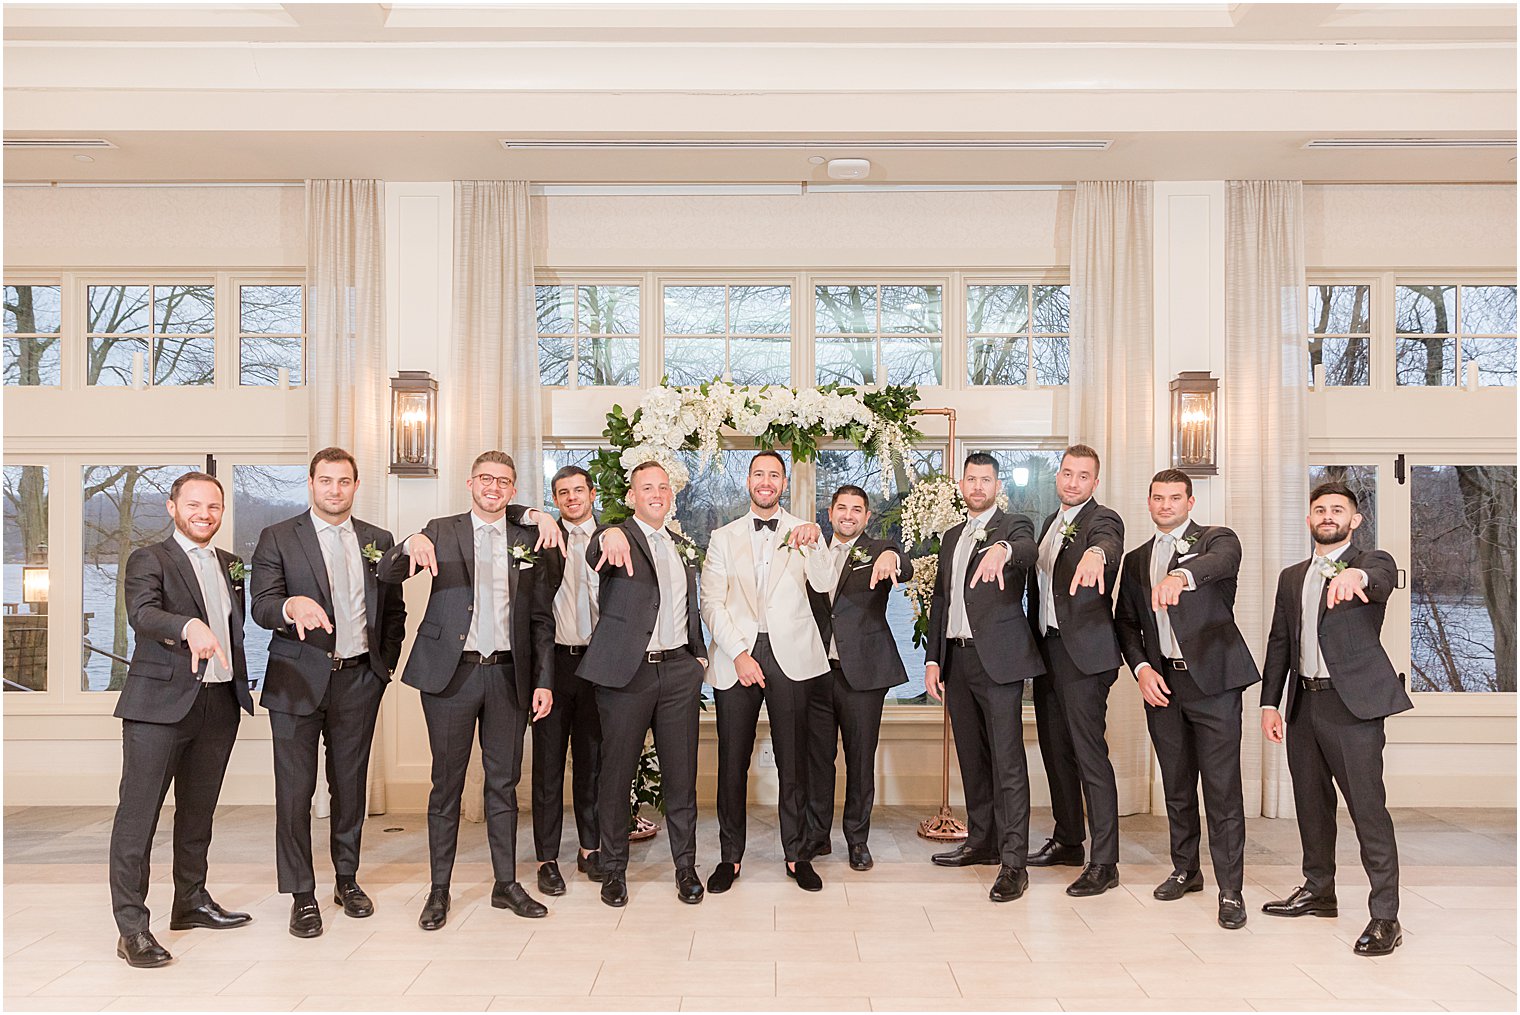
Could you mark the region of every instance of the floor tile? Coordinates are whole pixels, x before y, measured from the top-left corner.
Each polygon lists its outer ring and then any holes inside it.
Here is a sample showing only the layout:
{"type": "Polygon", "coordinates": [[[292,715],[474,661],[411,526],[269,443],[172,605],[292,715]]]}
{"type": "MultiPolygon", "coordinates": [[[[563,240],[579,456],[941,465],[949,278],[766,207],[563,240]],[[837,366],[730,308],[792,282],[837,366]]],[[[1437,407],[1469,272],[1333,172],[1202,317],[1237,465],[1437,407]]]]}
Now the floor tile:
{"type": "Polygon", "coordinates": [[[492,999],[490,995],[426,995],[418,996],[370,995],[357,994],[353,995],[310,995],[304,998],[294,1011],[486,1011],[492,999]]]}
{"type": "MultiPolygon", "coordinates": [[[[192,962],[187,955],[168,966],[156,969],[134,969],[120,959],[94,960],[78,963],[36,993],[55,995],[162,996],[207,995],[219,993],[256,964],[250,961],[224,961],[192,962]]],[[[248,992],[262,994],[291,993],[275,987],[267,987],[261,990],[248,992]]],[[[11,974],[11,963],[6,962],[6,975],[11,974]]]]}
{"type": "Polygon", "coordinates": [[[1120,998],[1143,998],[1145,993],[1135,979],[1118,962],[1033,962],[1012,967],[1008,963],[951,961],[949,965],[961,993],[965,998],[988,997],[1058,997],[1062,991],[1069,992],[1079,983],[1085,996],[1120,998]]]}
{"type": "Polygon", "coordinates": [[[529,1012],[550,1011],[653,1011],[671,1012],[679,1010],[682,999],[678,996],[546,996],[520,997],[513,995],[496,996],[486,1010],[493,1011],[525,1011],[529,1012]]]}
{"type": "Polygon", "coordinates": [[[682,998],[681,1011],[722,1011],[745,1012],[790,1011],[868,1011],[872,1010],[869,998],[862,996],[820,996],[804,998],[770,997],[688,996],[682,998]]]}
{"type": "Polygon", "coordinates": [[[1263,999],[1253,998],[1248,1001],[1255,1010],[1266,1012],[1280,1011],[1285,1012],[1299,1011],[1308,1012],[1336,1011],[1347,1012],[1387,1012],[1391,1010],[1406,1011],[1434,1011],[1449,1010],[1432,1001],[1400,999],[1395,1007],[1384,1001],[1329,999],[1294,999],[1275,998],[1263,999]]]}
{"type": "Polygon", "coordinates": [[[774,996],[776,992],[776,963],[771,961],[737,960],[727,961],[634,961],[610,958],[603,962],[592,993],[596,995],[668,995],[672,986],[678,985],[691,996],[774,996]]]}
{"type": "Polygon", "coordinates": [[[496,996],[507,995],[588,995],[601,967],[600,957],[588,957],[580,960],[544,959],[531,961],[511,960],[489,962],[467,959],[445,959],[431,961],[405,992],[414,995],[442,995],[455,994],[496,996]]]}
{"type": "Polygon", "coordinates": [[[905,937],[899,932],[887,930],[857,930],[854,935],[860,959],[869,962],[884,962],[901,961],[908,950],[917,961],[951,961],[956,960],[1018,962],[1028,961],[1029,957],[1021,946],[1022,938],[1011,930],[997,929],[984,931],[937,930],[913,935],[910,949],[905,948],[905,937]]]}
{"type": "Polygon", "coordinates": [[[1056,998],[1012,997],[955,998],[916,996],[872,996],[870,1000],[873,1011],[903,1011],[922,1012],[949,1011],[1063,1011],[1062,1006],[1056,998]]]}
{"type": "Polygon", "coordinates": [[[339,962],[316,960],[261,960],[220,992],[230,995],[245,995],[301,992],[303,996],[315,992],[330,995],[399,995],[405,992],[427,964],[422,960],[401,961],[347,960],[339,962]]]}
{"type": "Polygon", "coordinates": [[[517,958],[524,961],[534,961],[542,959],[584,959],[588,957],[629,959],[642,958],[679,961],[691,958],[693,934],[706,932],[675,929],[664,932],[649,927],[630,930],[600,930],[548,929],[534,932],[517,958]]]}
{"type": "Polygon", "coordinates": [[[1235,962],[1200,963],[1196,960],[1177,963],[1147,962],[1126,962],[1123,967],[1140,985],[1148,996],[1154,998],[1205,998],[1260,996],[1269,992],[1281,997],[1322,998],[1332,996],[1327,990],[1292,966],[1270,963],[1260,963],[1245,958],[1235,962]]]}
{"type": "Polygon", "coordinates": [[[695,933],[689,956],[694,961],[719,961],[740,958],[777,961],[788,960],[851,963],[859,961],[862,957],[857,948],[855,934],[847,930],[823,931],[733,931],[717,929],[699,929],[695,933]]]}
{"type": "Polygon", "coordinates": [[[886,994],[906,994],[912,991],[926,991],[954,997],[960,992],[947,962],[921,958],[912,954],[911,939],[904,939],[905,954],[896,961],[876,962],[778,961],[776,965],[776,995],[782,997],[868,996],[872,990],[886,994]],[[912,961],[903,961],[910,955],[912,961]]]}
{"type": "Polygon", "coordinates": [[[165,997],[141,996],[115,998],[100,1011],[115,1011],[206,1012],[259,1011],[294,1011],[303,1000],[303,995],[252,995],[239,997],[219,995],[165,997]]]}
{"type": "Polygon", "coordinates": [[[1224,997],[1203,999],[1167,998],[1156,999],[1071,997],[1064,996],[1058,999],[1066,1011],[1143,1011],[1166,1012],[1199,1011],[1256,1011],[1245,999],[1224,997]]]}
{"type": "Polygon", "coordinates": [[[1433,1000],[1474,1000],[1503,1002],[1512,1009],[1515,1004],[1515,992],[1469,966],[1453,964],[1412,964],[1400,962],[1396,954],[1385,958],[1365,960],[1363,968],[1302,963],[1298,968],[1338,999],[1385,999],[1391,1001],[1410,999],[1433,1000]]]}

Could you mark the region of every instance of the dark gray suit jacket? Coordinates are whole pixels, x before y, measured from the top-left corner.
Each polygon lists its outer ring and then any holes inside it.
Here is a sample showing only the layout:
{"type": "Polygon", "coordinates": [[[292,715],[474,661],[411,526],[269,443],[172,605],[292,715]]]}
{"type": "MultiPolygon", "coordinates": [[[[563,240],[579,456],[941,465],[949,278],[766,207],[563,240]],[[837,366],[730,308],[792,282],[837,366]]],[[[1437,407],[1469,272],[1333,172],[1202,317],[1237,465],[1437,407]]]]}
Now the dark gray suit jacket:
{"type": "MultiPolygon", "coordinates": [[[[969,585],[983,552],[975,549],[966,573],[965,602],[975,648],[985,671],[996,683],[1007,684],[1044,674],[1045,668],[1023,610],[1022,602],[1027,584],[1027,570],[1034,565],[1037,553],[1032,524],[1026,517],[996,509],[988,522],[985,547],[1006,540],[1013,551],[1003,570],[1004,586],[1000,589],[996,581],[969,585]]],[[[939,554],[935,588],[931,604],[926,661],[944,665],[947,657],[946,646],[954,552],[965,525],[964,521],[946,532],[939,554]]]]}
{"type": "MultiPolygon", "coordinates": [[[[1064,541],[1056,557],[1052,578],[1052,590],[1057,623],[1063,645],[1079,669],[1089,675],[1117,669],[1123,662],[1113,620],[1113,597],[1117,586],[1124,545],[1124,526],[1119,514],[1091,499],[1073,519],[1077,530],[1072,538],[1064,541]],[[1102,549],[1106,562],[1104,570],[1104,593],[1099,593],[1096,587],[1079,588],[1074,597],[1069,591],[1074,572],[1083,555],[1093,546],[1102,549]]],[[[1029,568],[1027,614],[1037,642],[1043,642],[1037,567],[1029,568]]],[[[1046,519],[1036,543],[1037,547],[1043,542],[1059,513],[1053,513],[1046,519]]]]}
{"type": "Polygon", "coordinates": [[[884,689],[906,682],[908,677],[886,617],[887,605],[895,587],[891,581],[879,582],[875,589],[870,588],[870,578],[877,558],[886,551],[896,552],[900,562],[899,581],[909,581],[912,576],[912,563],[894,542],[860,535],[851,549],[863,551],[869,559],[866,563],[847,562],[836,585],[833,604],[827,595],[808,587],[809,600],[826,650],[832,637],[837,646],[840,668],[850,686],[858,690],[884,689]]]}

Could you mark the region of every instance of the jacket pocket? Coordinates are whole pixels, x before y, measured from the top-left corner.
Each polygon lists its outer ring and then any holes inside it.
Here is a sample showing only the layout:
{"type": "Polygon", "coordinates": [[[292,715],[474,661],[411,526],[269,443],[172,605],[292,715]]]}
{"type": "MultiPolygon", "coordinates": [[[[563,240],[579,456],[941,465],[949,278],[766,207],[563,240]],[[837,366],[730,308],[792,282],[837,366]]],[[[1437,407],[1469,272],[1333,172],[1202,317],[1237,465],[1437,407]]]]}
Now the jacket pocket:
{"type": "Polygon", "coordinates": [[[130,664],[128,675],[166,681],[172,678],[174,668],[171,663],[161,662],[140,661],[130,664]]]}
{"type": "Polygon", "coordinates": [[[298,658],[301,653],[301,644],[286,638],[275,636],[271,641],[268,654],[288,658],[298,658]]]}
{"type": "Polygon", "coordinates": [[[429,621],[423,621],[419,627],[418,632],[418,636],[433,639],[437,639],[441,637],[442,631],[441,627],[437,623],[429,621]]]}

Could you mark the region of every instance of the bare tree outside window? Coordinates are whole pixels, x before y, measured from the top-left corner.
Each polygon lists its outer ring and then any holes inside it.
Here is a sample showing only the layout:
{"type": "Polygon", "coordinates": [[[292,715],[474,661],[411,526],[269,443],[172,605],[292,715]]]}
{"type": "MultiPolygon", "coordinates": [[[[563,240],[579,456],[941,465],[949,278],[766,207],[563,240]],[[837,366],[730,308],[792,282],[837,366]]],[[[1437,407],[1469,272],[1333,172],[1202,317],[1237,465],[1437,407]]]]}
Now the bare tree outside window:
{"type": "MultiPolygon", "coordinates": [[[[232,470],[231,500],[232,504],[233,550],[251,567],[258,539],[264,528],[309,510],[307,466],[298,464],[236,465],[232,470]]],[[[249,680],[256,687],[261,686],[267,665],[270,633],[255,623],[249,611],[244,617],[244,645],[249,680]]]]}
{"type": "Polygon", "coordinates": [[[90,385],[125,386],[132,384],[134,355],[142,354],[145,382],[152,385],[181,386],[208,386],[215,383],[215,286],[208,284],[188,285],[95,285],[88,288],[86,382],[90,385]]]}
{"type": "Polygon", "coordinates": [[[1410,285],[1396,287],[1397,384],[1411,386],[1451,386],[1465,383],[1468,362],[1476,364],[1481,386],[1514,386],[1516,382],[1516,287],[1499,285],[1410,285]]]}
{"type": "Polygon", "coordinates": [[[640,294],[638,285],[539,285],[535,289],[541,384],[546,386],[567,385],[572,374],[581,386],[635,386],[639,384],[640,329],[640,294]]]}
{"type": "Polygon", "coordinates": [[[739,385],[790,384],[791,287],[775,285],[696,285],[663,287],[665,378],[674,385],[695,385],[722,376],[739,385]]]}
{"type": "Polygon", "coordinates": [[[1313,386],[1315,368],[1323,364],[1326,387],[1367,386],[1371,381],[1371,287],[1367,285],[1315,285],[1308,288],[1308,318],[1309,384],[1313,386]]]}
{"type": "MultiPolygon", "coordinates": [[[[1377,466],[1349,465],[1314,465],[1309,467],[1309,486],[1311,490],[1319,484],[1327,482],[1338,482],[1346,484],[1357,495],[1359,512],[1363,517],[1362,524],[1352,533],[1352,544],[1359,551],[1378,549],[1377,466]]],[[[1312,539],[1305,527],[1305,545],[1312,549],[1312,539]]]]}
{"type": "Polygon", "coordinates": [[[46,467],[38,465],[16,465],[3,468],[4,517],[3,608],[3,686],[6,691],[45,691],[47,687],[48,602],[28,601],[23,585],[24,567],[48,566],[48,479],[46,467]]]}
{"type": "Polygon", "coordinates": [[[847,284],[815,286],[816,380],[817,384],[874,385],[879,384],[936,386],[942,383],[942,287],[938,285],[901,285],[847,284]]]}
{"type": "Polygon", "coordinates": [[[968,285],[966,318],[968,383],[972,385],[1025,385],[1032,379],[1039,385],[1066,385],[1069,381],[1069,339],[1070,297],[1069,286],[1013,284],[968,285]]]}
{"type": "Polygon", "coordinates": [[[4,386],[58,386],[61,382],[61,287],[54,285],[5,285],[3,309],[4,323],[4,386]]]}
{"type": "Polygon", "coordinates": [[[281,368],[287,371],[290,387],[304,385],[304,351],[305,345],[304,290],[302,285],[240,285],[239,290],[239,383],[245,386],[278,386],[281,368]]]}

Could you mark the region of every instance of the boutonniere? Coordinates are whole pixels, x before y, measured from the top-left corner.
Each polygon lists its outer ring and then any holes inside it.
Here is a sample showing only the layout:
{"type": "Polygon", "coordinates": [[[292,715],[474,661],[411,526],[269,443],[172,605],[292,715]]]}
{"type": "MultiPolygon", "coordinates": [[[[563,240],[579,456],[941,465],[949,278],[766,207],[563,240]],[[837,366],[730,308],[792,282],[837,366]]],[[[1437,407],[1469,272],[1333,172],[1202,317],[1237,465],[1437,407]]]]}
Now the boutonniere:
{"type": "Polygon", "coordinates": [[[988,537],[987,528],[984,526],[977,529],[973,537],[973,542],[976,544],[980,544],[986,541],[988,537]]]}
{"type": "Polygon", "coordinates": [[[789,552],[795,549],[791,542],[791,535],[795,529],[787,529],[781,536],[781,548],[789,552]]]}
{"type": "Polygon", "coordinates": [[[688,566],[700,568],[705,560],[705,555],[699,547],[692,543],[684,540],[673,540],[678,554],[688,566]]]}
{"type": "Polygon", "coordinates": [[[1330,560],[1326,559],[1320,561],[1318,568],[1321,575],[1327,579],[1333,579],[1339,575],[1347,569],[1348,565],[1344,560],[1330,560]]]}
{"type": "Polygon", "coordinates": [[[372,541],[361,548],[361,554],[364,560],[371,564],[376,564],[381,560],[384,554],[376,545],[375,541],[372,541]]]}
{"type": "Polygon", "coordinates": [[[248,565],[239,558],[235,558],[228,566],[228,575],[234,583],[241,583],[246,579],[251,570],[248,565]]]}
{"type": "Polygon", "coordinates": [[[857,546],[853,548],[849,558],[853,563],[863,565],[871,563],[871,557],[865,549],[857,546]]]}
{"type": "Polygon", "coordinates": [[[513,544],[510,549],[510,557],[517,562],[519,570],[529,569],[538,561],[535,555],[527,546],[520,544],[513,544]]]}
{"type": "Polygon", "coordinates": [[[1066,523],[1061,527],[1060,531],[1063,547],[1070,545],[1079,531],[1079,526],[1075,520],[1066,523]]]}
{"type": "Polygon", "coordinates": [[[1182,536],[1178,541],[1179,552],[1191,550],[1201,537],[1202,532],[1196,532],[1182,536]]]}

